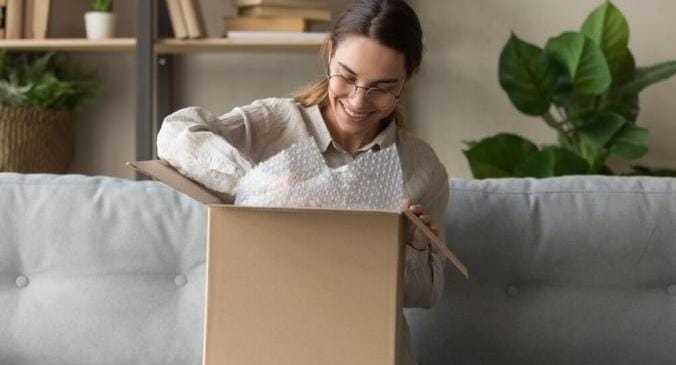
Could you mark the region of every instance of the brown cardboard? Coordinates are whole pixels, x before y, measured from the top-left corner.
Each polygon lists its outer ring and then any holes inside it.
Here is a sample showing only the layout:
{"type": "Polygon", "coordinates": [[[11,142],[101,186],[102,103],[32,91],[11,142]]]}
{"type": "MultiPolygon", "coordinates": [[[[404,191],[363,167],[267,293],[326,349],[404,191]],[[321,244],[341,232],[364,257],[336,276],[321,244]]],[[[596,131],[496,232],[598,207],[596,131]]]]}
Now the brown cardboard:
{"type": "MultiPolygon", "coordinates": [[[[194,181],[189,179],[178,172],[171,166],[165,162],[160,160],[143,161],[127,162],[127,165],[153,178],[162,182],[204,204],[232,204],[233,198],[210,190],[194,181]]],[[[459,271],[467,278],[469,277],[468,269],[447,246],[444,242],[435,235],[416,215],[409,211],[404,211],[403,214],[408,218],[409,222],[417,226],[430,240],[433,247],[443,256],[450,260],[459,271]]]]}
{"type": "Polygon", "coordinates": [[[396,364],[403,294],[402,279],[403,246],[401,240],[404,225],[400,216],[392,213],[294,209],[263,209],[220,205],[210,207],[209,214],[207,265],[207,309],[205,364],[396,364]]]}
{"type": "Polygon", "coordinates": [[[445,247],[442,253],[451,259],[465,275],[466,270],[445,245],[415,215],[390,212],[295,208],[245,207],[222,204],[230,198],[214,192],[185,177],[168,164],[158,161],[142,161],[127,164],[208,205],[207,270],[204,363],[208,365],[228,364],[355,364],[396,365],[401,327],[401,310],[403,303],[403,273],[405,226],[408,221],[420,226],[425,234],[434,237],[433,244],[445,247]]]}

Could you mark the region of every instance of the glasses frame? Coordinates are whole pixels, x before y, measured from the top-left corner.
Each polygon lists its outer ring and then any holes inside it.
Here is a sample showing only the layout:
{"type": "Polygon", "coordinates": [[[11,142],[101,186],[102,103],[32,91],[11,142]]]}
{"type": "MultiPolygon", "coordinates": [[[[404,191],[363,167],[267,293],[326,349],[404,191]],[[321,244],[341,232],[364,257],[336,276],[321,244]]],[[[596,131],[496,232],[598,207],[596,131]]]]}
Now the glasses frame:
{"type": "Polygon", "coordinates": [[[358,89],[364,89],[367,100],[372,101],[371,97],[369,93],[371,90],[375,90],[392,95],[394,97],[394,101],[390,107],[391,107],[397,104],[400,98],[401,94],[397,95],[392,92],[391,91],[376,87],[366,87],[357,85],[355,81],[349,80],[346,76],[339,74],[334,74],[326,73],[326,79],[328,84],[327,88],[330,83],[332,77],[339,77],[349,84],[353,87],[352,91],[348,95],[348,97],[352,97],[355,93],[356,94],[358,89]]]}

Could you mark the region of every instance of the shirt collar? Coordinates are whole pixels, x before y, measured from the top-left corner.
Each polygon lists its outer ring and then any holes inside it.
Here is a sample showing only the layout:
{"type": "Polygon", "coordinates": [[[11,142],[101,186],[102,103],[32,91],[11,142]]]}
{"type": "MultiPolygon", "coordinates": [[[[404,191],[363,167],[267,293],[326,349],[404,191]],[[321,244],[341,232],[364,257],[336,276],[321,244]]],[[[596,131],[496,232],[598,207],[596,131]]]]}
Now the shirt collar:
{"type": "MultiPolygon", "coordinates": [[[[324,120],[318,105],[315,105],[309,108],[310,120],[312,128],[312,133],[319,148],[322,153],[326,152],[326,151],[331,144],[334,144],[334,148],[337,148],[337,143],[334,142],[324,120]]],[[[395,142],[396,136],[396,124],[394,120],[391,120],[388,124],[372,141],[357,150],[361,152],[367,151],[372,149],[376,151],[389,146],[395,142]]]]}

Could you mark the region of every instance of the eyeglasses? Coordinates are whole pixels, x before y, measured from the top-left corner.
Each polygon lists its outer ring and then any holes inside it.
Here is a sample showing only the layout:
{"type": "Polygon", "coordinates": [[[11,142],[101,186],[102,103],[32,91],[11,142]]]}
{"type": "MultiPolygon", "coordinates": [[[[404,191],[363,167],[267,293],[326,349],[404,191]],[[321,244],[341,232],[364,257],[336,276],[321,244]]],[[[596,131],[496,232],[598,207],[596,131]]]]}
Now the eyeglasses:
{"type": "Polygon", "coordinates": [[[380,88],[372,87],[370,88],[357,85],[354,79],[338,74],[333,75],[327,75],[327,77],[329,88],[334,95],[339,96],[346,96],[351,97],[356,93],[359,88],[364,89],[367,100],[377,108],[383,110],[393,107],[401,95],[396,95],[389,91],[380,88]]]}

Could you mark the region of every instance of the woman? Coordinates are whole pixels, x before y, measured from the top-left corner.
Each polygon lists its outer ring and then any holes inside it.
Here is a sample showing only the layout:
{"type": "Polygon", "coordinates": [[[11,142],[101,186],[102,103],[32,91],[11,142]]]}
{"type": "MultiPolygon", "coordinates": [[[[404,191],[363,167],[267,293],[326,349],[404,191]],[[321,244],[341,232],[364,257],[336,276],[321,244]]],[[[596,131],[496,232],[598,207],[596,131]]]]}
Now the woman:
{"type": "MultiPolygon", "coordinates": [[[[448,200],[448,179],[445,169],[431,148],[424,142],[403,130],[404,120],[397,107],[409,79],[419,68],[422,57],[422,32],[416,13],[402,0],[357,0],[337,21],[323,50],[327,73],[326,77],[295,95],[293,99],[271,99],[259,100],[218,117],[200,108],[193,107],[180,110],[166,118],[157,138],[159,157],[167,161],[185,175],[216,191],[232,193],[237,180],[256,164],[311,136],[315,139],[329,167],[338,167],[357,159],[366,151],[377,151],[396,142],[402,167],[406,198],[401,208],[411,210],[437,234],[444,234],[436,227],[443,222],[448,200]]],[[[431,247],[420,231],[409,232],[405,254],[405,292],[404,306],[429,308],[438,300],[443,290],[443,261],[431,247]]],[[[415,364],[409,346],[408,329],[405,324],[403,333],[402,364],[415,364]]]]}

